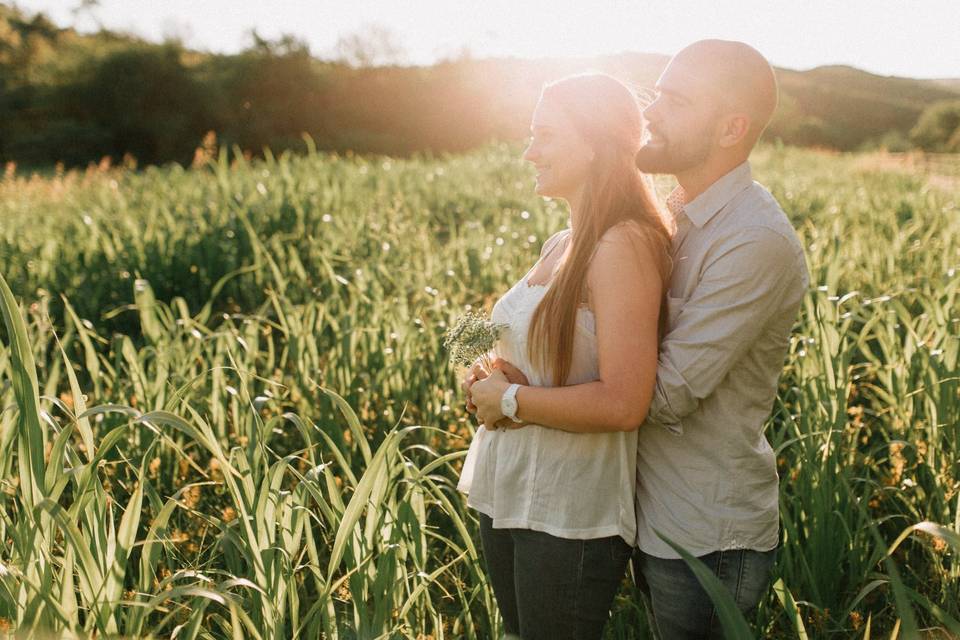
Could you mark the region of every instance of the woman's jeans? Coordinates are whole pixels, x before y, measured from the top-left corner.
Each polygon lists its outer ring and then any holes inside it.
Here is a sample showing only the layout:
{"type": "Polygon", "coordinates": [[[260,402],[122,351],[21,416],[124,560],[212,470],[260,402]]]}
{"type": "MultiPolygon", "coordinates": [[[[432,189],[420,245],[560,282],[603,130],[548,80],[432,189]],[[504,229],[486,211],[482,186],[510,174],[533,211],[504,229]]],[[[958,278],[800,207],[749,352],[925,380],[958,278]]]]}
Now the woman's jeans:
{"type": "MultiPolygon", "coordinates": [[[[644,603],[656,635],[663,640],[701,640],[723,638],[720,622],[711,600],[683,559],[661,559],[637,550],[633,559],[634,574],[638,587],[644,595],[644,603]]],[[[776,549],[765,552],[739,549],[714,552],[698,558],[708,567],[733,596],[738,608],[749,618],[768,588],[770,573],[776,558],[776,549]]]]}
{"type": "Polygon", "coordinates": [[[619,588],[633,548],[618,536],[586,540],[567,539],[528,529],[493,529],[490,517],[479,512],[481,539],[488,573],[498,604],[507,634],[518,634],[525,640],[575,640],[600,638],[614,597],[619,588]]]}

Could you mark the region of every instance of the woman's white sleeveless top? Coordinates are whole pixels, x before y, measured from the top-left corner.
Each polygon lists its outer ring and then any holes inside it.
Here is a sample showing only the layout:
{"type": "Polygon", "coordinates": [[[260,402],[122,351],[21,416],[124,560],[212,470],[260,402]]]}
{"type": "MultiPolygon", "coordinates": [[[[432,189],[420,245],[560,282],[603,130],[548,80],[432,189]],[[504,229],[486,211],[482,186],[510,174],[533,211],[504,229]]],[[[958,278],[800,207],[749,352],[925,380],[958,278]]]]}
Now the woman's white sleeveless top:
{"type": "MultiPolygon", "coordinates": [[[[483,425],[477,429],[462,470],[457,489],[468,494],[467,505],[491,517],[494,528],[526,528],[569,539],[588,539],[618,535],[631,545],[635,545],[636,525],[634,506],[637,432],[574,433],[532,424],[516,429],[487,430],[483,425]]],[[[525,373],[532,386],[552,386],[551,377],[531,363],[527,356],[527,334],[532,314],[550,285],[531,285],[527,284],[528,273],[497,301],[492,312],[491,321],[508,325],[495,346],[496,355],[512,363],[525,373]]],[[[578,312],[573,358],[567,385],[592,381],[599,378],[598,357],[594,318],[591,310],[581,307],[578,312]]]]}

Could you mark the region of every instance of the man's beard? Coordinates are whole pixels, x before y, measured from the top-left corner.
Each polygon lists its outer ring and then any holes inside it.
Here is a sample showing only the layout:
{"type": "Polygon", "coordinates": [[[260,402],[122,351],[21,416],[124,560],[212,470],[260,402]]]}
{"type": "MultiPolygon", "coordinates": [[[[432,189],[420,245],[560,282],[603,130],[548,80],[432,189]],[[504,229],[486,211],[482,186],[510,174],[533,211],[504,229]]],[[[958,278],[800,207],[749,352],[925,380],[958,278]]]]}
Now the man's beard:
{"type": "Polygon", "coordinates": [[[696,167],[704,163],[710,154],[710,146],[705,136],[699,139],[699,145],[693,148],[679,149],[665,140],[659,145],[655,146],[643,145],[636,155],[635,160],[637,168],[644,173],[655,174],[667,174],[674,175],[696,167]]]}
{"type": "Polygon", "coordinates": [[[647,144],[641,147],[635,157],[635,162],[638,169],[644,173],[676,175],[700,166],[706,162],[712,151],[712,137],[717,123],[715,115],[702,123],[699,130],[682,136],[683,139],[664,137],[661,132],[651,129],[647,144]],[[649,146],[649,139],[659,139],[659,145],[649,146]]]}

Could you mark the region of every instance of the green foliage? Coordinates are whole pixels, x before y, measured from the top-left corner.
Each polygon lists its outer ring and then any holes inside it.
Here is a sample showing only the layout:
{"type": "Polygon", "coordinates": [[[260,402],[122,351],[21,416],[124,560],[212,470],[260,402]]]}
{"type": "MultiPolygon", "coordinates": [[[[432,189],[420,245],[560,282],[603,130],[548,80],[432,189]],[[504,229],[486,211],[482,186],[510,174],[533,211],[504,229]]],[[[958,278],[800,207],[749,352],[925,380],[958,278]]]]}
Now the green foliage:
{"type": "Polygon", "coordinates": [[[126,50],[108,56],[98,64],[85,82],[70,87],[62,100],[65,107],[76,112],[78,120],[91,123],[99,129],[112,132],[106,154],[117,158],[128,152],[145,163],[154,163],[169,159],[187,162],[208,127],[210,118],[206,111],[206,96],[197,80],[181,61],[182,53],[176,46],[168,46],[126,50]]]}
{"type": "Polygon", "coordinates": [[[204,96],[210,116],[207,120],[208,129],[216,131],[222,143],[256,151],[269,147],[275,151],[302,147],[302,133],[308,130],[324,139],[328,134],[324,119],[329,106],[323,96],[324,80],[305,44],[288,37],[272,42],[256,37],[252,48],[236,56],[214,56],[198,65],[194,73],[203,78],[204,96]]]}
{"type": "Polygon", "coordinates": [[[875,148],[894,153],[901,153],[909,151],[914,147],[907,135],[898,130],[888,132],[882,135],[875,143],[864,145],[869,148],[875,148]]]}
{"type": "MultiPolygon", "coordinates": [[[[306,157],[285,153],[250,162],[240,154],[212,153],[195,170],[107,168],[30,178],[14,174],[0,182],[0,269],[11,290],[0,297],[0,540],[0,621],[27,635],[43,632],[199,638],[496,637],[499,627],[494,597],[485,579],[474,515],[454,488],[472,428],[442,342],[446,328],[470,308],[483,311],[533,264],[541,242],[565,223],[567,211],[532,194],[532,171],[517,160],[518,149],[496,145],[462,156],[404,159],[320,154],[309,143],[306,157]]],[[[957,172],[940,174],[870,168],[871,158],[762,147],[754,156],[755,174],[783,204],[805,246],[813,281],[794,330],[767,436],[778,455],[783,540],[772,587],[756,615],[754,631],[763,638],[886,637],[960,628],[960,564],[957,553],[960,510],[960,225],[957,172]]],[[[623,640],[646,637],[636,592],[623,584],[606,635],[623,640]]]]}
{"type": "Polygon", "coordinates": [[[926,109],[917,123],[910,133],[912,141],[924,150],[939,152],[960,152],[960,100],[937,102],[926,109]]]}
{"type": "MultiPolygon", "coordinates": [[[[779,107],[766,133],[767,139],[779,139],[794,145],[824,147],[843,150],[854,150],[878,141],[885,136],[899,134],[905,136],[916,123],[925,106],[941,100],[957,99],[956,90],[932,81],[877,76],[848,67],[828,65],[805,72],[778,71],[781,98],[779,107]]],[[[887,137],[888,144],[894,139],[887,137]]]]}

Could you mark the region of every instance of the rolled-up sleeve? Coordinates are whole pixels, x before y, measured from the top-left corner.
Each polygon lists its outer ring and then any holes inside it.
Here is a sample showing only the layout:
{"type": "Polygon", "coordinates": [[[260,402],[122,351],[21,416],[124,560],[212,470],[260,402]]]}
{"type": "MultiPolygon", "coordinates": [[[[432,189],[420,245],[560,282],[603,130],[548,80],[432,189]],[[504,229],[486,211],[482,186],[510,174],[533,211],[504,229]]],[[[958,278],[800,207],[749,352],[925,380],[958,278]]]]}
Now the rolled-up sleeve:
{"type": "Polygon", "coordinates": [[[697,285],[674,318],[661,344],[655,388],[648,419],[676,433],[682,433],[682,419],[697,409],[701,401],[712,393],[765,330],[772,318],[785,312],[793,313],[806,287],[806,270],[796,245],[775,230],[761,226],[740,228],[734,235],[715,243],[703,264],[697,285]]]}

